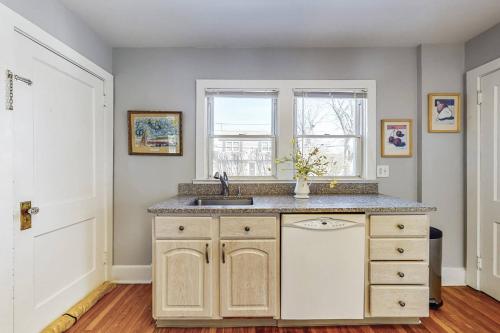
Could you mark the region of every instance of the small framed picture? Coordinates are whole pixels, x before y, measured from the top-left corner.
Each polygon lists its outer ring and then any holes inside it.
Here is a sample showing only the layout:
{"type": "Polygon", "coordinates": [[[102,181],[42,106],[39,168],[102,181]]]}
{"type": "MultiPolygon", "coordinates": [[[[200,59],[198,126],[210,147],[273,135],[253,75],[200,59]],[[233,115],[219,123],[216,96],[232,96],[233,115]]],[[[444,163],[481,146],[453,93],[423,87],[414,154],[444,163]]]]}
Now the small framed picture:
{"type": "Polygon", "coordinates": [[[129,138],[128,138],[129,155],[155,155],[182,156],[182,113],[173,111],[128,111],[128,126],[129,138]]]}
{"type": "Polygon", "coordinates": [[[428,132],[455,133],[460,131],[461,115],[460,106],[460,94],[456,93],[432,93],[428,95],[428,132]]]}
{"type": "Polygon", "coordinates": [[[381,138],[381,157],[412,157],[412,119],[382,119],[381,138]]]}

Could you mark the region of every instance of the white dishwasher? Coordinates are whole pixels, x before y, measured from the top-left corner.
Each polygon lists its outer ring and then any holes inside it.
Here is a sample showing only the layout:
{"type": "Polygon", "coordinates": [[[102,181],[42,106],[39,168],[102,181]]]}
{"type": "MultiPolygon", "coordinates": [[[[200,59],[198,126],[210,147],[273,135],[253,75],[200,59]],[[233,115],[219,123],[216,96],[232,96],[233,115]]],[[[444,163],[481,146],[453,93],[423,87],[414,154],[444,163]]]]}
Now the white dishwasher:
{"type": "Polygon", "coordinates": [[[283,214],[281,222],[282,231],[281,236],[281,318],[287,320],[340,319],[362,319],[364,315],[365,243],[365,215],[357,214],[296,214],[283,214]]]}

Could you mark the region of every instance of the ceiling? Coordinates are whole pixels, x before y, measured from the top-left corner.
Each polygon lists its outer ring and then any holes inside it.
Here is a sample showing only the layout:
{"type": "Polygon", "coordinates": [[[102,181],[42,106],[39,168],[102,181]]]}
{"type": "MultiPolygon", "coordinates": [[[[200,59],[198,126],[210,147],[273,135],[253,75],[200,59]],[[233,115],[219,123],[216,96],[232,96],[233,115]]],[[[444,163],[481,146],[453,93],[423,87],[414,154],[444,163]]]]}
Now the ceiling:
{"type": "Polygon", "coordinates": [[[322,47],[401,46],[414,46],[423,44],[464,42],[500,22],[500,0],[84,0],[60,0],[111,45],[116,47],[322,47]]]}

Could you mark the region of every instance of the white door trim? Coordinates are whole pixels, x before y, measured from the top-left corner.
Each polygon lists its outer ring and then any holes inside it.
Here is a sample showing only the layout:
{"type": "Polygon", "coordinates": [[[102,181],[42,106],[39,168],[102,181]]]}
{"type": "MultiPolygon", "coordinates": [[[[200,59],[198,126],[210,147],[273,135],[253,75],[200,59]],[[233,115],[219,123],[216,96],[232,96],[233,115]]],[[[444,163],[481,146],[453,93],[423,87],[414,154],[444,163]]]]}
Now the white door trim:
{"type": "MultiPolygon", "coordinates": [[[[2,152],[0,156],[0,184],[2,184],[0,192],[0,221],[11,221],[18,204],[14,202],[13,191],[13,135],[12,131],[13,111],[7,111],[5,105],[5,70],[15,68],[15,60],[12,53],[14,36],[16,29],[22,31],[24,35],[29,37],[71,62],[101,78],[104,82],[105,120],[105,175],[106,181],[105,188],[106,206],[105,219],[106,231],[104,248],[106,252],[104,258],[109,258],[106,267],[106,279],[111,279],[113,239],[113,116],[114,109],[113,104],[113,76],[109,73],[76,51],[4,5],[0,3],[0,17],[2,33],[0,33],[0,45],[2,45],[2,55],[0,59],[0,136],[3,144],[2,152]]],[[[0,321],[0,332],[11,332],[13,328],[13,305],[12,292],[14,280],[13,273],[13,251],[2,251],[6,249],[13,249],[13,232],[18,223],[0,223],[0,242],[2,246],[1,264],[5,269],[0,276],[2,296],[6,292],[10,297],[2,297],[0,301],[1,316],[0,321]]]]}
{"type": "Polygon", "coordinates": [[[467,238],[466,283],[472,287],[480,290],[480,283],[478,265],[477,261],[480,256],[480,235],[479,231],[480,225],[480,165],[480,152],[481,148],[480,141],[480,86],[481,78],[500,69],[500,58],[499,58],[467,72],[467,173],[467,238]]]}

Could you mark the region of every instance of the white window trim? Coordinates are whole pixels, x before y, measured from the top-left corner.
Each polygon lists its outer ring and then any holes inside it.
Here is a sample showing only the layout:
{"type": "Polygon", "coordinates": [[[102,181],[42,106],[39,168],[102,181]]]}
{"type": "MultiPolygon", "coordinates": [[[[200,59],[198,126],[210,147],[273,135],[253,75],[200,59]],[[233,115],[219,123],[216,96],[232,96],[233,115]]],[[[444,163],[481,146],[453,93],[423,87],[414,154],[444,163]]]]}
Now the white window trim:
{"type": "MultiPolygon", "coordinates": [[[[208,114],[206,106],[205,91],[209,89],[275,89],[279,90],[278,99],[278,105],[276,125],[277,129],[276,156],[281,157],[291,154],[293,149],[290,141],[294,136],[294,89],[366,89],[368,93],[366,114],[364,115],[365,123],[362,130],[363,138],[363,163],[361,177],[341,178],[341,180],[352,181],[368,181],[376,179],[376,80],[370,80],[196,80],[196,177],[194,182],[206,182],[211,180],[208,174],[208,114]]],[[[282,182],[292,181],[294,171],[278,167],[275,177],[256,177],[252,179],[245,177],[245,181],[282,182]]]]}

